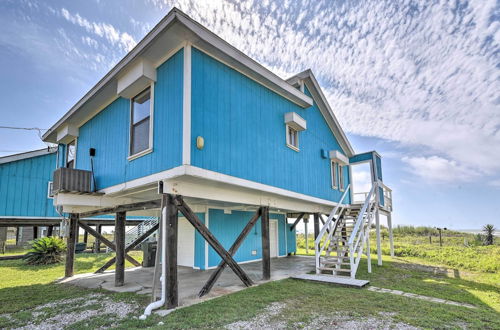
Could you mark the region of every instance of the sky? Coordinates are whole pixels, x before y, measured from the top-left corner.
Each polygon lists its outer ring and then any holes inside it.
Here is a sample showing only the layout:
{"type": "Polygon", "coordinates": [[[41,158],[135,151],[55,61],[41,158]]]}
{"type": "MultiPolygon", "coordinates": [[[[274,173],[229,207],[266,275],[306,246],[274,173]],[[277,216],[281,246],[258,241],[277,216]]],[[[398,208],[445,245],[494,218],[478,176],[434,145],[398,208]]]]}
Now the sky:
{"type": "MultiPolygon", "coordinates": [[[[357,152],[376,150],[382,155],[384,183],[393,189],[394,207],[393,220],[395,224],[440,226],[458,229],[478,228],[486,223],[500,224],[500,2],[493,0],[465,1],[400,1],[386,0],[364,1],[193,1],[131,0],[109,1],[92,0],[70,1],[0,0],[0,97],[0,126],[49,128],[72,106],[175,6],[281,77],[287,78],[310,67],[318,79],[334,112],[357,152]]],[[[0,129],[0,156],[44,147],[37,131],[0,129]]],[[[359,178],[367,175],[361,171],[356,171],[359,178]]]]}

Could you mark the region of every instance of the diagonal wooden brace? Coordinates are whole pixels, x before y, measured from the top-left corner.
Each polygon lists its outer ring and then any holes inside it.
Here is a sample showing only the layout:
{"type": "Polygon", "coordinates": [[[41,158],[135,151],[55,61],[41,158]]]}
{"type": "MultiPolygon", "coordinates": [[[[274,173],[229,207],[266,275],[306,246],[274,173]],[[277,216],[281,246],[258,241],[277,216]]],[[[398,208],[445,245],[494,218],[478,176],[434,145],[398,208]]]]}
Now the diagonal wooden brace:
{"type": "MultiPolygon", "coordinates": [[[[88,225],[84,223],[79,221],[78,224],[85,230],[90,234],[101,241],[101,242],[114,251],[116,251],[116,246],[110,241],[96,231],[91,227],[88,225]]],[[[142,265],[139,262],[127,254],[126,253],[125,258],[135,266],[137,267],[142,265]]],[[[100,269],[95,272],[100,272],[100,269]]]]}
{"type": "Polygon", "coordinates": [[[253,285],[252,281],[243,270],[232,257],[230,253],[224,249],[215,237],[183,200],[182,196],[174,196],[174,202],[178,209],[194,227],[210,245],[228,265],[242,281],[247,287],[253,285]]]}
{"type": "MultiPolygon", "coordinates": [[[[132,243],[125,249],[125,253],[127,253],[133,249],[143,241],[149,237],[151,235],[159,228],[159,224],[156,224],[132,243]]],[[[116,257],[114,257],[109,260],[100,268],[95,272],[97,273],[101,273],[114,264],[116,260],[116,257]]]]}
{"type": "MultiPolygon", "coordinates": [[[[232,257],[236,253],[246,237],[262,214],[262,208],[259,208],[249,221],[228,251],[232,257]]],[[[217,268],[211,275],[209,279],[200,291],[198,296],[201,297],[209,293],[213,286],[224,270],[227,265],[226,261],[222,260],[219,264],[217,268]]]]}
{"type": "Polygon", "coordinates": [[[305,213],[301,213],[297,218],[291,227],[290,226],[290,231],[294,231],[293,230],[296,226],[302,219],[304,217],[305,213]]]}

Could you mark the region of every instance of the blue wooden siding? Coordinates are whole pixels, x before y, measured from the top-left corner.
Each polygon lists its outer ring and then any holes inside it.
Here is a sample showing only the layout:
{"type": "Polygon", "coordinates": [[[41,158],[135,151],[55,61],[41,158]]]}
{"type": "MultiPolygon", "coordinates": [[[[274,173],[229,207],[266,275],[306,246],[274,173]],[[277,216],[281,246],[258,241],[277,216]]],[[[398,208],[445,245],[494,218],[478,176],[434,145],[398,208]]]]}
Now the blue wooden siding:
{"type": "Polygon", "coordinates": [[[76,162],[77,168],[90,170],[89,148],[95,148],[94,166],[97,188],[100,189],[166,170],[181,165],[182,161],[182,106],[183,84],[183,51],[182,49],[157,68],[157,81],[154,86],[153,145],[153,152],[128,162],[130,111],[130,100],[122,98],[116,100],[80,128],[77,143],[77,153],[76,162]]]}
{"type": "Polygon", "coordinates": [[[369,161],[371,161],[373,156],[373,153],[371,152],[365,152],[367,153],[363,153],[355,155],[349,158],[349,162],[352,164],[360,162],[369,161]]]}
{"type": "MultiPolygon", "coordinates": [[[[202,270],[206,269],[205,268],[205,240],[197,230],[195,230],[195,255],[194,266],[202,270]]],[[[205,213],[196,213],[196,214],[203,223],[206,224],[205,219],[205,213]]],[[[180,216],[184,216],[181,213],[180,216]]]]}
{"type": "MultiPolygon", "coordinates": [[[[202,136],[205,140],[205,146],[203,150],[192,148],[191,160],[193,165],[198,167],[328,200],[338,201],[343,193],[331,188],[330,161],[321,157],[321,150],[342,150],[315,103],[313,107],[303,109],[279,95],[198,50],[193,48],[192,55],[192,146],[197,136],[202,136]],[[306,120],[308,129],[299,133],[300,153],[286,147],[284,113],[295,112],[306,120]]],[[[347,176],[346,184],[350,183],[347,176]]]]}
{"type": "Polygon", "coordinates": [[[290,228],[294,225],[292,224],[288,224],[286,225],[287,243],[287,254],[296,252],[296,229],[290,230],[290,228]]]}
{"type": "MultiPolygon", "coordinates": [[[[230,214],[224,214],[224,210],[214,209],[209,209],[209,228],[225,249],[229,249],[250,219],[255,212],[239,211],[234,211],[230,214]]],[[[262,259],[261,224],[259,219],[238,250],[234,257],[237,262],[241,262],[262,259]],[[252,250],[256,250],[256,254],[252,255],[252,250]]],[[[271,214],[268,218],[278,220],[278,241],[279,245],[278,254],[281,256],[286,255],[287,247],[287,242],[285,230],[285,216],[281,214],[271,214]]],[[[221,259],[212,247],[209,247],[208,258],[208,266],[211,267],[217,266],[221,259]]]]}
{"type": "Polygon", "coordinates": [[[52,174],[56,165],[56,153],[39,156],[6,163],[0,165],[0,216],[50,217],[59,217],[53,205],[53,199],[47,198],[48,188],[48,182],[52,180],[52,174]]]}

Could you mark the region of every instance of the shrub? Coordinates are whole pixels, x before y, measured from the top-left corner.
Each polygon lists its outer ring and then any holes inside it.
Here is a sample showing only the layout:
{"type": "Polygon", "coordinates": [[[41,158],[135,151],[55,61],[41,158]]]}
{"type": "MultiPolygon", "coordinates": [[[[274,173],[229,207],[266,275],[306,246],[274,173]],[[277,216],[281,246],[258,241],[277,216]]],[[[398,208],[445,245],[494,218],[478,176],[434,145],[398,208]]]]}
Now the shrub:
{"type": "Polygon", "coordinates": [[[58,263],[62,261],[62,257],[66,248],[63,240],[57,237],[45,237],[34,240],[31,244],[30,249],[24,258],[29,265],[44,265],[58,263]]]}

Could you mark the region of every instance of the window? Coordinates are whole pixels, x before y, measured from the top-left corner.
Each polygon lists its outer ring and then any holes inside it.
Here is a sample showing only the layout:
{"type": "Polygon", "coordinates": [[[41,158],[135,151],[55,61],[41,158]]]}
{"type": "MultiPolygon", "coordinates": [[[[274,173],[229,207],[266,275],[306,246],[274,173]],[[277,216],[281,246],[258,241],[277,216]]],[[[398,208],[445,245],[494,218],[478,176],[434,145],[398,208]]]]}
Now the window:
{"type": "Polygon", "coordinates": [[[151,105],[150,101],[151,97],[151,88],[148,88],[132,99],[131,104],[131,117],[130,140],[130,156],[135,155],[147,150],[150,149],[150,131],[151,105]]]}
{"type": "Polygon", "coordinates": [[[339,165],[338,167],[339,175],[339,185],[340,191],[344,191],[344,166],[339,165]]]}
{"type": "Polygon", "coordinates": [[[73,141],[67,144],[66,157],[66,167],[69,168],[73,168],[75,167],[76,149],[76,140],[73,140],[73,141]]]}
{"type": "Polygon", "coordinates": [[[334,189],[338,189],[338,168],[339,166],[337,162],[333,161],[331,161],[331,172],[332,188],[334,189]]]}
{"type": "Polygon", "coordinates": [[[287,146],[288,146],[297,151],[299,150],[299,140],[298,131],[288,125],[286,125],[286,140],[287,146]]]}
{"type": "Polygon", "coordinates": [[[51,200],[54,196],[53,189],[53,183],[54,182],[50,181],[49,180],[48,185],[47,198],[51,198],[51,200]]]}

